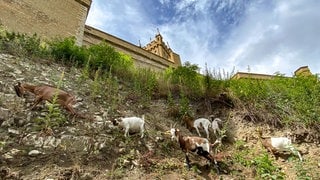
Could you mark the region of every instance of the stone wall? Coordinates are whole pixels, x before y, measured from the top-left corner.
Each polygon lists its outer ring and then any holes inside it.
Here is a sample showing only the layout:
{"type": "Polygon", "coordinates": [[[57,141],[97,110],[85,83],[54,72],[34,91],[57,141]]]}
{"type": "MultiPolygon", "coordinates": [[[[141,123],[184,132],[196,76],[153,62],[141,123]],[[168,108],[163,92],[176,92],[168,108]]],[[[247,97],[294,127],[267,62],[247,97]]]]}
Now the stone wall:
{"type": "MultiPolygon", "coordinates": [[[[161,57],[144,49],[140,47],[123,40],[112,35],[99,30],[95,28],[89,26],[85,26],[83,46],[89,46],[93,44],[97,44],[101,42],[103,40],[113,47],[117,50],[129,55],[133,58],[135,65],[139,67],[147,67],[157,71],[160,71],[165,69],[169,67],[176,67],[181,65],[179,56],[174,59],[179,59],[178,63],[161,57]]],[[[176,56],[178,56],[177,53],[176,56]]]]}
{"type": "Polygon", "coordinates": [[[81,45],[83,38],[84,27],[88,12],[91,4],[91,0],[0,0],[0,23],[8,30],[22,33],[26,33],[30,35],[36,33],[43,38],[64,37],[74,36],[77,40],[77,44],[81,45]]]}
{"type": "Polygon", "coordinates": [[[134,45],[116,37],[86,25],[85,24],[92,0],[0,0],[0,24],[4,26],[6,30],[32,35],[35,33],[41,37],[51,39],[57,37],[63,38],[72,36],[76,37],[77,45],[87,45],[97,44],[104,40],[110,45],[114,47],[117,50],[132,56],[133,59],[136,66],[143,67],[148,67],[155,70],[162,70],[171,66],[176,67],[181,65],[180,59],[179,55],[173,52],[170,53],[170,58],[165,58],[160,56],[140,47],[134,45]]]}

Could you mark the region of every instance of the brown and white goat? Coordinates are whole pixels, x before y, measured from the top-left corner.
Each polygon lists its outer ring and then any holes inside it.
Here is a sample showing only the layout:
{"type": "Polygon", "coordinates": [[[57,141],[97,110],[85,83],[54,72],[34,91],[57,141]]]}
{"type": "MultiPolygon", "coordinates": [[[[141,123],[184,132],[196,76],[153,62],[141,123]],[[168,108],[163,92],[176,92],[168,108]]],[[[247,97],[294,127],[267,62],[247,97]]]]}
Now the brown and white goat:
{"type": "Polygon", "coordinates": [[[300,161],[302,161],[303,160],[301,155],[299,151],[295,148],[293,147],[291,139],[287,137],[262,137],[262,131],[258,129],[259,137],[263,146],[275,156],[280,153],[283,152],[290,152],[295,155],[298,156],[300,161]]]}
{"type": "Polygon", "coordinates": [[[78,115],[73,108],[72,105],[75,104],[76,100],[74,96],[64,91],[51,86],[45,85],[36,86],[28,84],[22,84],[19,82],[17,83],[19,84],[14,86],[15,91],[18,96],[21,97],[27,92],[33,93],[35,96],[34,104],[32,105],[31,109],[33,109],[42,101],[47,101],[51,103],[52,103],[55,96],[56,96],[56,103],[60,105],[73,115],[78,115]]]}
{"type": "Polygon", "coordinates": [[[186,162],[188,166],[188,168],[191,168],[189,156],[188,157],[189,153],[193,153],[203,157],[207,159],[210,163],[213,162],[217,171],[218,174],[219,172],[219,168],[214,158],[210,153],[210,151],[211,147],[215,145],[214,143],[213,145],[209,143],[208,139],[199,137],[191,136],[183,136],[180,131],[180,130],[175,128],[171,128],[170,132],[172,140],[176,139],[180,146],[180,147],[185,154],[186,160],[186,162]]]}

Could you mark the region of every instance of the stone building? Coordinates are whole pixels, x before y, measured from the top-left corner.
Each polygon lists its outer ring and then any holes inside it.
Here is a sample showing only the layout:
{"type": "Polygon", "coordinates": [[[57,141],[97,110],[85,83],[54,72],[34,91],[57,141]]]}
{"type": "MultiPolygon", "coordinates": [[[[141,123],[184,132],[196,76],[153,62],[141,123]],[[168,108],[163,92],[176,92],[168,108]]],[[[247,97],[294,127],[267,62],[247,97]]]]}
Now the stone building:
{"type": "Polygon", "coordinates": [[[159,32],[155,37],[155,39],[149,43],[144,47],[143,48],[152,53],[156,54],[161,57],[171,61],[175,63],[176,64],[181,64],[180,57],[180,56],[172,51],[170,47],[166,45],[163,41],[163,38],[159,32]]]}
{"type": "Polygon", "coordinates": [[[35,33],[43,38],[50,38],[61,37],[63,38],[72,36],[76,37],[76,41],[78,45],[82,45],[85,23],[91,4],[91,0],[0,0],[0,24],[6,28],[7,30],[21,33],[25,33],[31,35],[35,34],[35,33]]]}
{"type": "Polygon", "coordinates": [[[162,70],[168,67],[176,67],[181,65],[180,59],[179,55],[175,53],[167,46],[163,43],[161,34],[156,35],[156,39],[143,48],[130,43],[112,35],[85,24],[92,0],[0,0],[0,24],[6,28],[7,30],[31,35],[36,34],[43,38],[68,37],[75,36],[77,45],[81,45],[88,46],[99,43],[102,41],[106,42],[117,50],[125,53],[131,55],[136,66],[150,68],[154,70],[162,70]]]}
{"type": "MultiPolygon", "coordinates": [[[[137,67],[149,68],[156,71],[160,71],[165,69],[169,67],[176,67],[181,65],[180,59],[179,55],[175,53],[170,50],[171,54],[172,54],[172,58],[167,56],[163,56],[163,54],[159,54],[154,51],[145,49],[121,39],[112,35],[87,25],[86,24],[85,29],[83,43],[84,46],[89,46],[93,44],[97,44],[104,41],[113,47],[117,50],[129,55],[133,58],[134,62],[137,67]]],[[[167,48],[166,51],[170,51],[167,48]]]]}
{"type": "Polygon", "coordinates": [[[294,72],[295,77],[296,76],[308,76],[312,75],[312,74],[308,66],[303,66],[299,68],[294,72]]]}
{"type": "MultiPolygon", "coordinates": [[[[253,73],[245,72],[238,72],[234,75],[233,75],[231,79],[262,79],[267,80],[271,79],[275,77],[274,75],[264,74],[253,73]]],[[[308,66],[303,66],[301,67],[300,67],[294,72],[294,76],[308,76],[312,75],[312,74],[308,66]]]]}

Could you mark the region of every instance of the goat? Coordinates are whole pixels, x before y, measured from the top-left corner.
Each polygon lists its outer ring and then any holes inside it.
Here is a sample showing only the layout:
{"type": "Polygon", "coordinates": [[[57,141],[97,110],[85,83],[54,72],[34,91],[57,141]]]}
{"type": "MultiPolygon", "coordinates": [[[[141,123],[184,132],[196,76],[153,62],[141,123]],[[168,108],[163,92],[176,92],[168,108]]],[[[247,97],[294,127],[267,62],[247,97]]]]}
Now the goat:
{"type": "Polygon", "coordinates": [[[211,126],[215,135],[217,136],[217,134],[220,134],[219,122],[223,122],[222,121],[220,118],[213,118],[215,119],[211,122],[211,126]]]}
{"type": "Polygon", "coordinates": [[[301,156],[300,152],[293,147],[291,139],[287,137],[262,137],[262,132],[263,131],[259,130],[259,137],[263,146],[274,155],[276,156],[277,153],[282,152],[286,152],[290,151],[291,152],[295,155],[298,156],[300,161],[302,161],[303,160],[301,156]]]}
{"type": "Polygon", "coordinates": [[[180,147],[185,154],[186,160],[187,165],[189,169],[191,168],[189,156],[189,153],[195,153],[205,158],[210,162],[213,162],[217,171],[218,175],[219,173],[219,168],[214,158],[210,153],[211,146],[215,146],[209,143],[208,139],[199,137],[183,136],[180,131],[180,130],[175,128],[171,128],[170,132],[166,133],[171,134],[171,138],[172,140],[177,139],[175,140],[179,143],[180,147]]]}
{"type": "Polygon", "coordinates": [[[201,135],[198,128],[203,127],[204,131],[205,130],[207,137],[208,140],[209,138],[209,128],[211,125],[211,124],[210,120],[209,120],[205,118],[199,118],[195,120],[194,119],[193,126],[196,130],[199,136],[201,137],[201,135]]]}
{"type": "Polygon", "coordinates": [[[47,101],[51,103],[53,102],[55,95],[56,97],[56,103],[60,105],[73,115],[78,115],[73,108],[72,105],[75,104],[76,100],[74,96],[64,91],[51,86],[45,85],[36,86],[28,84],[21,84],[19,81],[17,86],[16,84],[14,87],[17,96],[21,97],[27,92],[33,93],[35,95],[35,99],[31,109],[34,109],[42,100],[47,101]]]}
{"type": "Polygon", "coordinates": [[[137,131],[139,129],[141,134],[141,138],[145,137],[144,136],[144,129],[145,119],[143,114],[142,117],[130,117],[120,118],[120,122],[118,124],[120,127],[124,128],[125,132],[124,136],[126,137],[129,136],[129,131],[137,131]]]}
{"type": "MultiPolygon", "coordinates": [[[[220,132],[219,125],[218,126],[218,121],[221,122],[222,120],[218,118],[215,118],[212,122],[208,119],[204,118],[199,118],[193,121],[191,117],[187,116],[184,116],[183,119],[184,120],[186,124],[188,129],[191,131],[194,129],[196,129],[197,132],[200,137],[201,137],[201,135],[199,131],[199,127],[200,129],[201,127],[205,130],[207,138],[208,140],[209,138],[209,127],[212,127],[213,130],[215,135],[220,132]]],[[[212,119],[213,117],[214,116],[210,115],[209,118],[212,119]]]]}

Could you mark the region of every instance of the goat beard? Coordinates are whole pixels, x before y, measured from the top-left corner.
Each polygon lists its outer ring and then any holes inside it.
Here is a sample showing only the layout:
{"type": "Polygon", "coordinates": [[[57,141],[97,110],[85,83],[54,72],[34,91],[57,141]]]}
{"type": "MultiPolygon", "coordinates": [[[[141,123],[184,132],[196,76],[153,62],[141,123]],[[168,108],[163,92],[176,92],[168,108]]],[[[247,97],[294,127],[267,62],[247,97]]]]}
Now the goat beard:
{"type": "Polygon", "coordinates": [[[18,97],[21,97],[22,95],[22,93],[20,91],[18,86],[16,86],[18,85],[14,86],[15,92],[18,97]]]}

